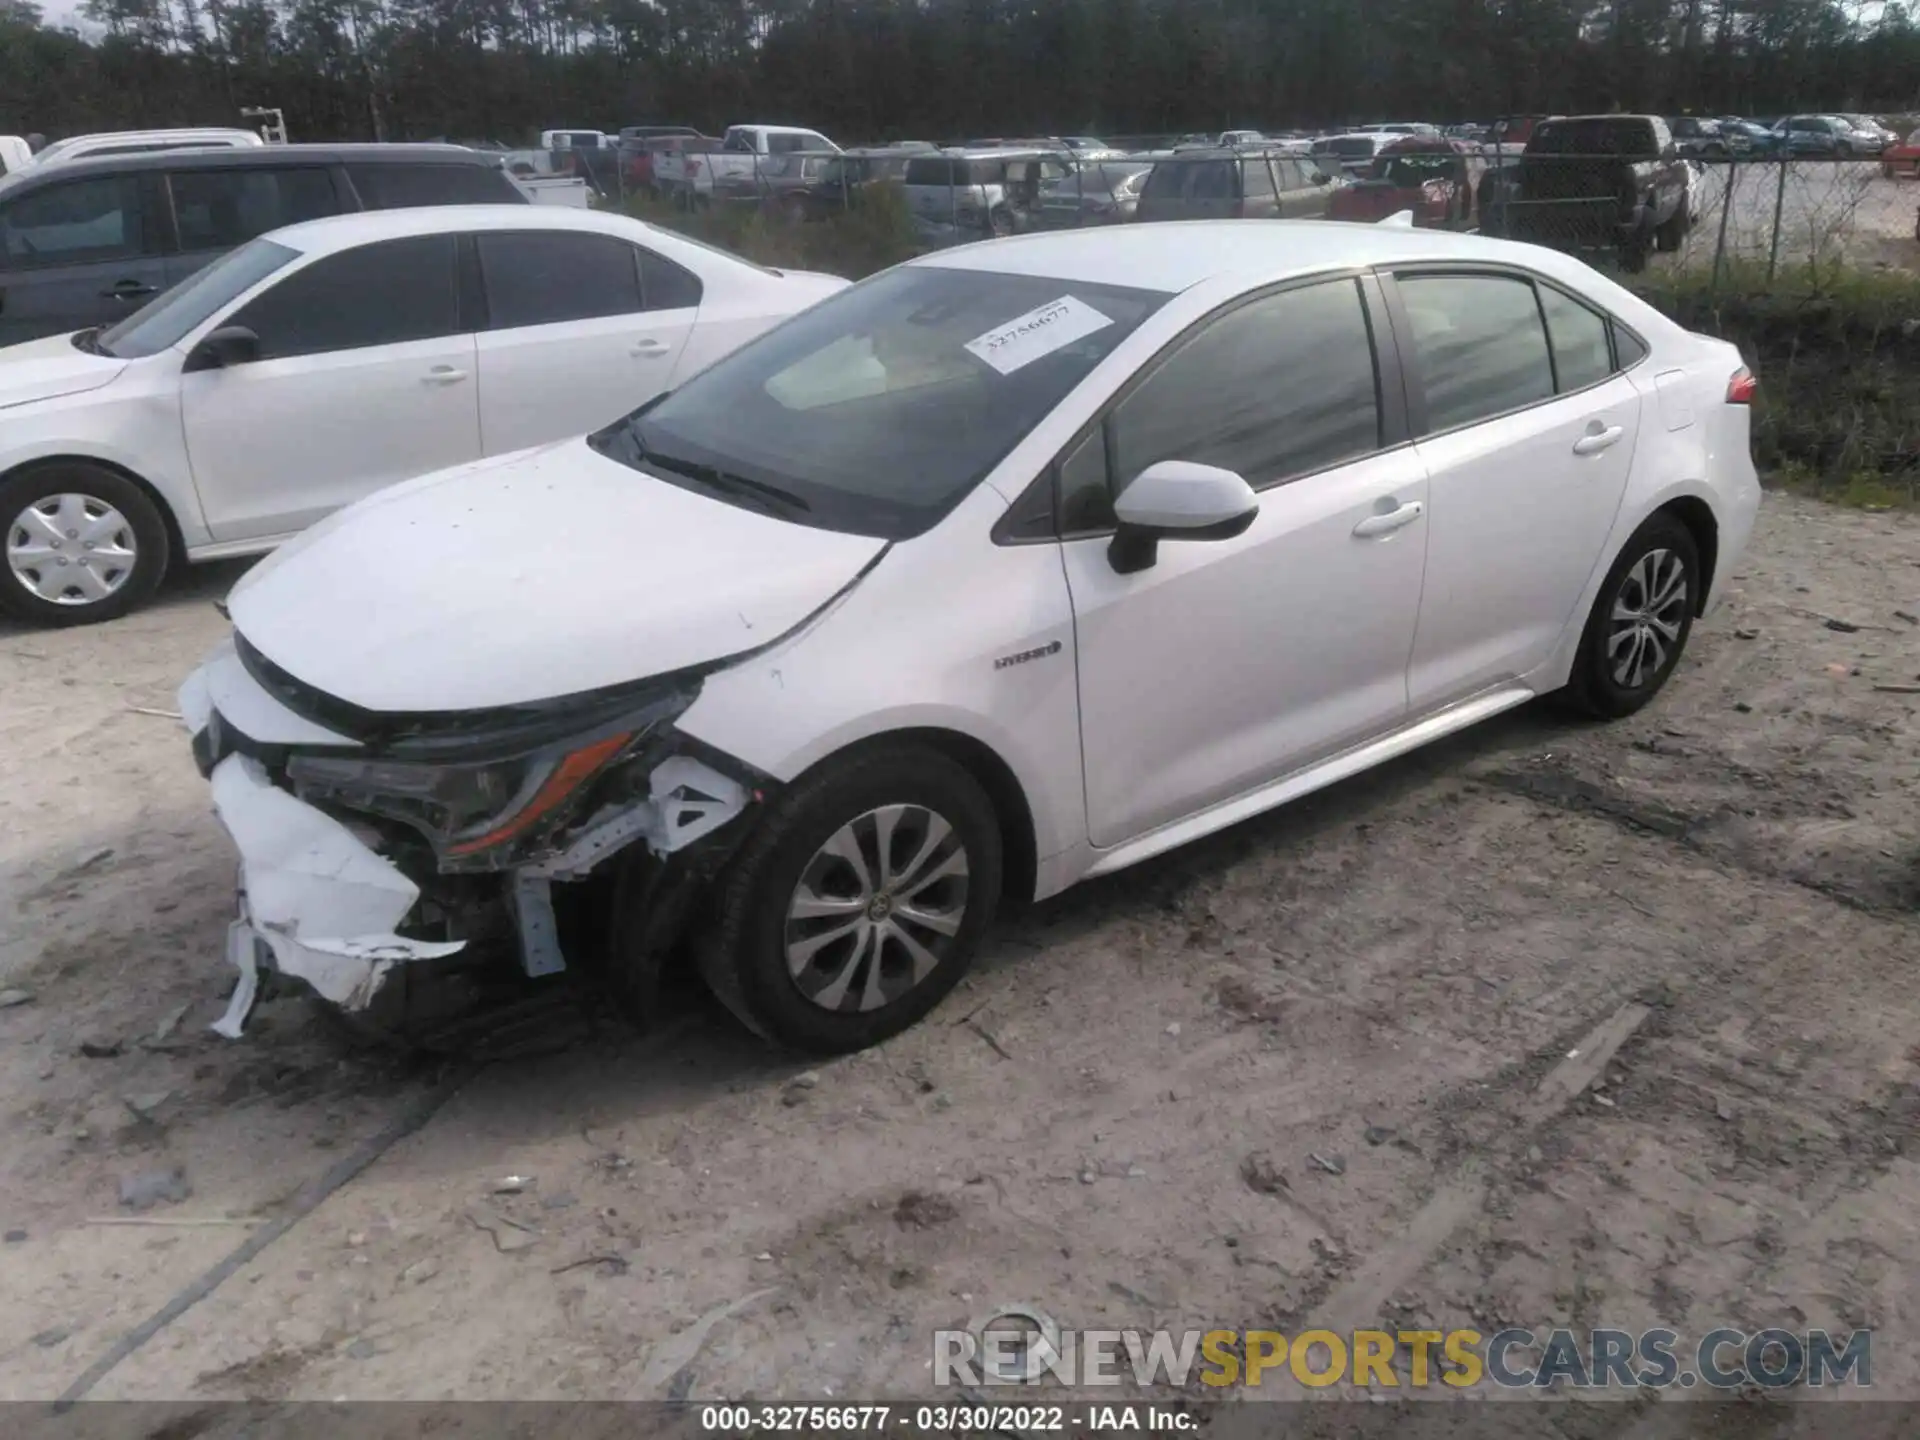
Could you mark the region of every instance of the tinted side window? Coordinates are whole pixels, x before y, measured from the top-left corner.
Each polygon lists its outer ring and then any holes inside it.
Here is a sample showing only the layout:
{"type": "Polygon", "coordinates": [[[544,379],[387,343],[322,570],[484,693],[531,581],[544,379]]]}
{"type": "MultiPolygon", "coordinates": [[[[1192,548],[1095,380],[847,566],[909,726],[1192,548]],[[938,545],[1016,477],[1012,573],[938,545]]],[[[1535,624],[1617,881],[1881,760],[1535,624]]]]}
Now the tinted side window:
{"type": "Polygon", "coordinates": [[[1357,283],[1344,279],[1287,291],[1245,305],[1208,324],[1123,401],[1113,416],[1112,446],[1117,490],[1157,460],[1181,459],[1235,470],[1257,488],[1369,453],[1379,446],[1379,410],[1372,340],[1357,283]]]}
{"type": "Polygon", "coordinates": [[[632,313],[643,309],[636,252],[632,246],[612,237],[592,234],[536,231],[480,233],[478,245],[488,304],[489,329],[508,329],[632,313]]]}
{"type": "Polygon", "coordinates": [[[1644,343],[1636,336],[1617,324],[1612,326],[1615,350],[1618,366],[1624,370],[1644,359],[1649,352],[1644,343]]]}
{"type": "Polygon", "coordinates": [[[1539,293],[1553,354],[1558,390],[1562,393],[1580,389],[1605,379],[1613,370],[1607,320],[1573,299],[1548,286],[1540,286],[1539,293]]]}
{"type": "Polygon", "coordinates": [[[904,183],[910,186],[944,187],[952,183],[954,165],[947,158],[913,159],[906,166],[904,183]]]}
{"type": "Polygon", "coordinates": [[[1546,336],[1532,284],[1522,279],[1485,275],[1411,275],[1398,280],[1412,326],[1415,353],[1425,388],[1431,430],[1444,430],[1493,416],[1552,396],[1553,384],[1546,336]]]}
{"type": "Polygon", "coordinates": [[[179,172],[168,177],[182,251],[189,251],[234,247],[280,226],[334,214],[339,209],[330,174],[323,168],[257,169],[225,169],[179,172]]]}
{"type": "Polygon", "coordinates": [[[480,165],[450,164],[388,164],[348,165],[348,174],[366,209],[375,210],[456,204],[515,203],[523,198],[502,173],[480,165]]]}
{"type": "Polygon", "coordinates": [[[1258,157],[1250,157],[1241,162],[1244,179],[1244,193],[1247,199],[1272,198],[1275,194],[1273,176],[1265,159],[1258,157]]]}
{"type": "Polygon", "coordinates": [[[684,267],[642,247],[639,251],[645,308],[650,311],[672,310],[697,307],[703,298],[703,286],[699,278],[684,267]]]}
{"type": "Polygon", "coordinates": [[[143,253],[143,215],[138,178],[133,176],[101,176],[41,187],[0,207],[0,254],[9,270],[113,260],[143,253]]]}
{"type": "Polygon", "coordinates": [[[330,255],[294,273],[244,306],[231,322],[251,329],[259,336],[261,359],[283,358],[399,343],[454,334],[460,330],[455,280],[455,237],[445,234],[381,242],[330,255]]]}

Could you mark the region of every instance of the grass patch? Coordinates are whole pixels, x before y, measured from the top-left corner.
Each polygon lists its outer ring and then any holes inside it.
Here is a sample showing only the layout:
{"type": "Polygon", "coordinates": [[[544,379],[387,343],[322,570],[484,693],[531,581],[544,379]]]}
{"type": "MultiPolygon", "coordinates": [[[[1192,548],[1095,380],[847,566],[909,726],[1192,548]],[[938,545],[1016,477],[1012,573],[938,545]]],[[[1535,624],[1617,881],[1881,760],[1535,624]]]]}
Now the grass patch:
{"type": "Polygon", "coordinates": [[[1754,461],[1773,485],[1868,509],[1920,503],[1920,275],[1898,270],[1865,270],[1838,264],[1794,267],[1767,284],[1764,267],[1735,264],[1713,286],[1707,273],[1672,272],[1642,277],[1637,288],[1646,299],[1683,326],[1736,343],[1761,381],[1754,414],[1754,461]]]}
{"type": "Polygon", "coordinates": [[[852,208],[819,220],[797,221],[751,202],[727,202],[686,210],[666,201],[637,195],[628,197],[624,211],[638,219],[721,248],[769,268],[823,271],[856,281],[914,256],[923,251],[902,192],[897,185],[878,185],[859,193],[852,208]]]}

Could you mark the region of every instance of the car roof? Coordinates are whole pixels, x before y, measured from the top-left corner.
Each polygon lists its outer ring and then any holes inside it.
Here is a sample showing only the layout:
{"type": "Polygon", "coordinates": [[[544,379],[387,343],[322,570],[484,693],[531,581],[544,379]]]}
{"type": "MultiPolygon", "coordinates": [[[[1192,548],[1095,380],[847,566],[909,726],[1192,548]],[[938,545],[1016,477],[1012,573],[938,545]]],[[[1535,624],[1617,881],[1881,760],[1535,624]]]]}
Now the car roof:
{"type": "Polygon", "coordinates": [[[506,204],[475,204],[352,212],[298,223],[270,232],[270,239],[306,253],[322,253],[380,240],[469,231],[528,230],[557,230],[612,234],[632,239],[635,229],[648,230],[643,222],[619,214],[567,207],[506,204]]]}
{"type": "Polygon", "coordinates": [[[397,163],[427,159],[440,163],[465,163],[491,167],[499,164],[498,157],[450,144],[409,143],[405,144],[300,144],[156,151],[64,159],[43,169],[28,167],[0,181],[4,188],[43,177],[69,178],[91,174],[236,167],[253,169],[321,163],[397,163]]]}
{"type": "Polygon", "coordinates": [[[1425,260],[1448,260],[1517,263],[1550,274],[1570,274],[1586,267],[1540,247],[1438,230],[1320,221],[1219,220],[1149,223],[1029,234],[934,252],[908,264],[1028,275],[1174,293],[1223,277],[1242,277],[1251,286],[1322,271],[1425,260]]]}

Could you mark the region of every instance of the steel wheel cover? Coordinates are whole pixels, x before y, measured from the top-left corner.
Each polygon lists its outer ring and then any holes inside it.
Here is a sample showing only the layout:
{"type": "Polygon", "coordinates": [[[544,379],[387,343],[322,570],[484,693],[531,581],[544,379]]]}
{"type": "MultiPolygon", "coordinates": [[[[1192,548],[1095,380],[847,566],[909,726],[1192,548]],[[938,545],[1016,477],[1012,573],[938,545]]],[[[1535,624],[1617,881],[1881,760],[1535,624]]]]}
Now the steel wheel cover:
{"type": "Polygon", "coordinates": [[[35,597],[56,605],[83,606],[102,602],[120,590],[133,575],[138,556],[138,543],[130,522],[113,505],[82,492],[44,496],[19,513],[8,526],[6,543],[8,564],[16,581],[35,597]]]}

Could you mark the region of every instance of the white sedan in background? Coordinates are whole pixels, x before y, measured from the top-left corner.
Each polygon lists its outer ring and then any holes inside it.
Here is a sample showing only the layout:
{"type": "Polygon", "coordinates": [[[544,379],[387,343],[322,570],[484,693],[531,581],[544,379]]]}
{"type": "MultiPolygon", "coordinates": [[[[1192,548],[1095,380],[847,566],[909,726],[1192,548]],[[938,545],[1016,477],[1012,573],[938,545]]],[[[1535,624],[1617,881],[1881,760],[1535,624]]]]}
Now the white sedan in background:
{"type": "Polygon", "coordinates": [[[463,960],[512,937],[529,975],[594,958],[641,1009],[684,921],[706,981],[750,1027],[801,1050],[844,1051],[881,1040],[926,1013],[961,977],[1003,894],[1030,901],[1133,864],[1550,692],[1599,717],[1630,715],[1660,692],[1744,548],[1761,493],[1748,449],[1753,379],[1733,345],[1687,331],[1575,259],[1536,247],[1398,226],[1233,221],[1103,227],[954,248],[889,270],[823,302],[595,436],[401,485],[332,518],[253,569],[230,596],[235,633],[183,687],[180,707],[245,873],[228,955],[244,977],[225,1028],[239,1027],[261,965],[302,977],[335,1004],[365,1008],[399,966],[463,960]],[[604,881],[614,904],[603,957],[555,935],[554,888],[604,881]]]}
{"type": "Polygon", "coordinates": [[[265,552],[338,507],[413,475],[585,433],[613,421],[846,281],[826,275],[774,272],[622,216],[542,208],[469,206],[353,214],[290,226],[243,245],[112,328],[57,336],[0,350],[0,524],[5,526],[0,608],[24,619],[62,625],[111,619],[144,602],[171,564],[265,552]]]}

